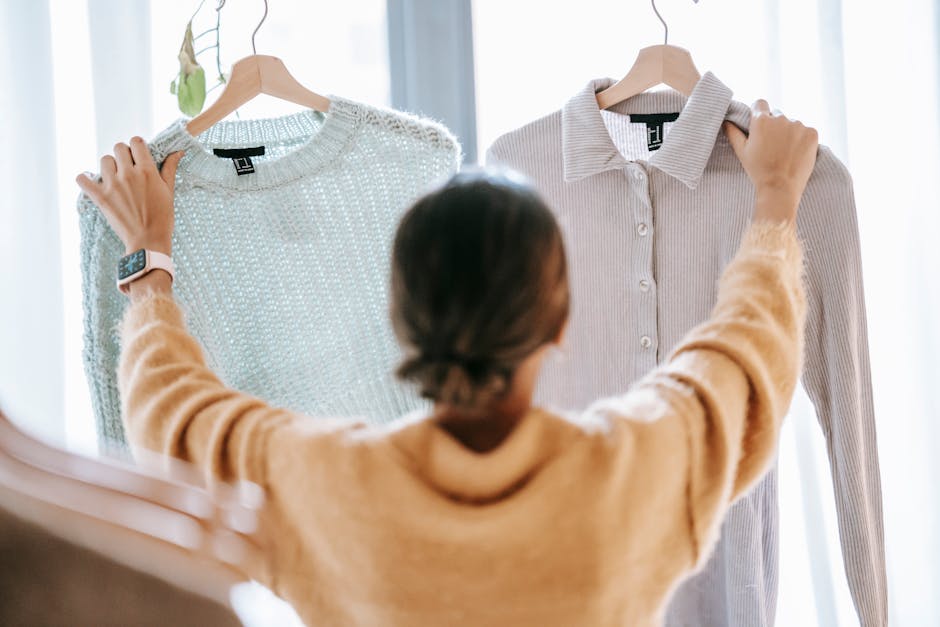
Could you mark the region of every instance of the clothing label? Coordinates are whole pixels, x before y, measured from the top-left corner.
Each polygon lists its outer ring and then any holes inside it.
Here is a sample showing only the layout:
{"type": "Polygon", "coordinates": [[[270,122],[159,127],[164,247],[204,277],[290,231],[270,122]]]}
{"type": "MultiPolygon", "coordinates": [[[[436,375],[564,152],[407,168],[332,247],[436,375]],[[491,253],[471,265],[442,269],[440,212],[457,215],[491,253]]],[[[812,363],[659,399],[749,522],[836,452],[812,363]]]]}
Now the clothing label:
{"type": "Polygon", "coordinates": [[[259,147],[255,147],[231,149],[214,149],[212,153],[221,158],[231,158],[238,176],[256,172],[251,159],[252,156],[260,156],[265,154],[265,146],[259,147]]]}
{"type": "Polygon", "coordinates": [[[657,150],[661,147],[664,136],[664,123],[676,121],[680,114],[676,112],[674,113],[638,114],[630,114],[630,123],[645,123],[647,128],[647,136],[648,150],[652,151],[657,150]]]}

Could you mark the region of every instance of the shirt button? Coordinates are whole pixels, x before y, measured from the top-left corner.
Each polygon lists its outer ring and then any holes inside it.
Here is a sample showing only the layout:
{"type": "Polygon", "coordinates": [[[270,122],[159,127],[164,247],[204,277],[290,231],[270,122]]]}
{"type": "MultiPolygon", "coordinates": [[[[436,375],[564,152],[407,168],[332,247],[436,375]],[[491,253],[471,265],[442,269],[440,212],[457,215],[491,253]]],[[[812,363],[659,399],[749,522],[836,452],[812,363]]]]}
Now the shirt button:
{"type": "Polygon", "coordinates": [[[642,171],[638,169],[634,171],[634,177],[637,181],[641,181],[644,179],[644,175],[642,171]]]}
{"type": "Polygon", "coordinates": [[[641,347],[645,349],[649,349],[652,345],[652,341],[650,337],[645,335],[640,338],[640,343],[641,347]]]}
{"type": "Polygon", "coordinates": [[[649,291],[650,287],[650,282],[644,279],[639,281],[639,286],[641,290],[641,291],[645,292],[649,291]]]}
{"type": "Polygon", "coordinates": [[[646,236],[648,233],[648,225],[645,223],[641,223],[636,226],[637,233],[641,236],[646,236]]]}

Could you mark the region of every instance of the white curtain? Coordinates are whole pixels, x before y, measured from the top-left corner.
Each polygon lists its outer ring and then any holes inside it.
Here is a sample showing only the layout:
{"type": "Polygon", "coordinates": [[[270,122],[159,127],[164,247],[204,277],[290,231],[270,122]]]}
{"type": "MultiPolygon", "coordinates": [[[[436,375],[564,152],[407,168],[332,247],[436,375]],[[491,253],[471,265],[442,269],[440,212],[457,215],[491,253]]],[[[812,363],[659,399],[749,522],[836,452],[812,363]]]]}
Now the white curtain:
{"type": "Polygon", "coordinates": [[[91,58],[95,119],[95,134],[98,153],[110,152],[110,148],[118,141],[126,141],[134,134],[147,133],[153,126],[153,104],[151,46],[150,0],[87,0],[88,34],[91,44],[91,58]]]}
{"type": "Polygon", "coordinates": [[[151,130],[150,4],[148,0],[90,0],[86,3],[67,0],[4,0],[0,5],[0,34],[3,44],[0,101],[4,150],[0,151],[0,187],[4,196],[0,216],[0,291],[3,295],[0,328],[0,404],[38,433],[83,449],[95,449],[92,415],[82,364],[82,320],[75,175],[82,170],[97,171],[97,157],[117,142],[151,130]]]}
{"type": "Polygon", "coordinates": [[[940,221],[940,49],[938,4],[927,0],[906,0],[887,3],[848,3],[844,4],[846,89],[844,117],[848,127],[848,162],[855,179],[865,269],[875,397],[882,462],[887,550],[893,625],[940,625],[940,492],[935,479],[940,473],[940,404],[937,399],[940,388],[940,221]]]}
{"type": "Polygon", "coordinates": [[[0,60],[0,196],[0,385],[0,405],[10,413],[30,416],[35,429],[52,436],[61,436],[64,428],[63,302],[56,166],[56,121],[53,97],[53,63],[48,5],[43,2],[0,2],[0,40],[4,48],[0,60]]]}

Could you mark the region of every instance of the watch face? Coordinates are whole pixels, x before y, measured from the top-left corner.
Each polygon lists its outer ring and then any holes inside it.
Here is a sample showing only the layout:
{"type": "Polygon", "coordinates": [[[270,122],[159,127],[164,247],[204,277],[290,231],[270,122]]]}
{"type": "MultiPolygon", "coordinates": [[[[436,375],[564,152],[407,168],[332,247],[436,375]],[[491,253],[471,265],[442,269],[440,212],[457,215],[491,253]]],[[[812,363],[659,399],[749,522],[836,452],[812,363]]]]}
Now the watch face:
{"type": "Polygon", "coordinates": [[[122,280],[144,269],[146,265],[146,252],[143,248],[122,258],[118,264],[118,279],[122,280]]]}

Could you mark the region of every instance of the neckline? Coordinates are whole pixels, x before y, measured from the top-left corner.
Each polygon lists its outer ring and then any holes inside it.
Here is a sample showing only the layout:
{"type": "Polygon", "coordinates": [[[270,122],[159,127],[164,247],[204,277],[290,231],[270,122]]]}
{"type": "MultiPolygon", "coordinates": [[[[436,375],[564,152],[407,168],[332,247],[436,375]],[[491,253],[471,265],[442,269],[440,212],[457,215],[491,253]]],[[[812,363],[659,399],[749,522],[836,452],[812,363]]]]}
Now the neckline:
{"type": "MultiPolygon", "coordinates": [[[[658,150],[649,150],[648,131],[642,120],[637,122],[634,117],[649,114],[638,112],[621,112],[612,108],[608,110],[601,110],[600,114],[611,142],[622,158],[630,165],[638,164],[647,166],[656,162],[652,159],[665,145],[679,119],[661,122],[661,131],[663,135],[658,150]]],[[[662,112],[658,111],[651,113],[678,113],[681,118],[681,108],[677,111],[662,112]]]]}
{"type": "Polygon", "coordinates": [[[330,94],[330,107],[326,113],[310,109],[276,117],[245,120],[223,120],[197,136],[192,135],[185,129],[190,118],[180,118],[153,139],[151,146],[154,153],[163,157],[177,150],[185,150],[186,154],[180,162],[178,176],[199,185],[234,191],[258,190],[279,186],[314,174],[332,163],[353,144],[363,116],[361,106],[356,103],[330,94]],[[267,160],[258,161],[253,164],[255,172],[239,176],[231,160],[214,155],[211,150],[215,148],[244,148],[273,143],[292,143],[303,142],[286,154],[267,160]]]}
{"type": "Polygon", "coordinates": [[[688,96],[671,88],[640,93],[607,109],[612,112],[624,115],[665,112],[669,109],[680,113],[660,147],[645,160],[628,159],[614,144],[596,102],[596,93],[615,83],[611,78],[593,79],[564,105],[561,112],[564,177],[567,182],[579,180],[607,170],[626,168],[631,162],[643,161],[678,179],[692,190],[698,185],[723,121],[728,116],[732,101],[732,91],[710,71],[705,71],[688,96]]]}
{"type": "Polygon", "coordinates": [[[439,425],[429,413],[421,409],[406,415],[391,428],[393,434],[392,441],[419,470],[422,475],[438,490],[456,499],[479,504],[497,499],[511,491],[525,481],[550,452],[545,439],[546,411],[533,406],[500,445],[487,452],[478,452],[466,447],[439,425]]]}

